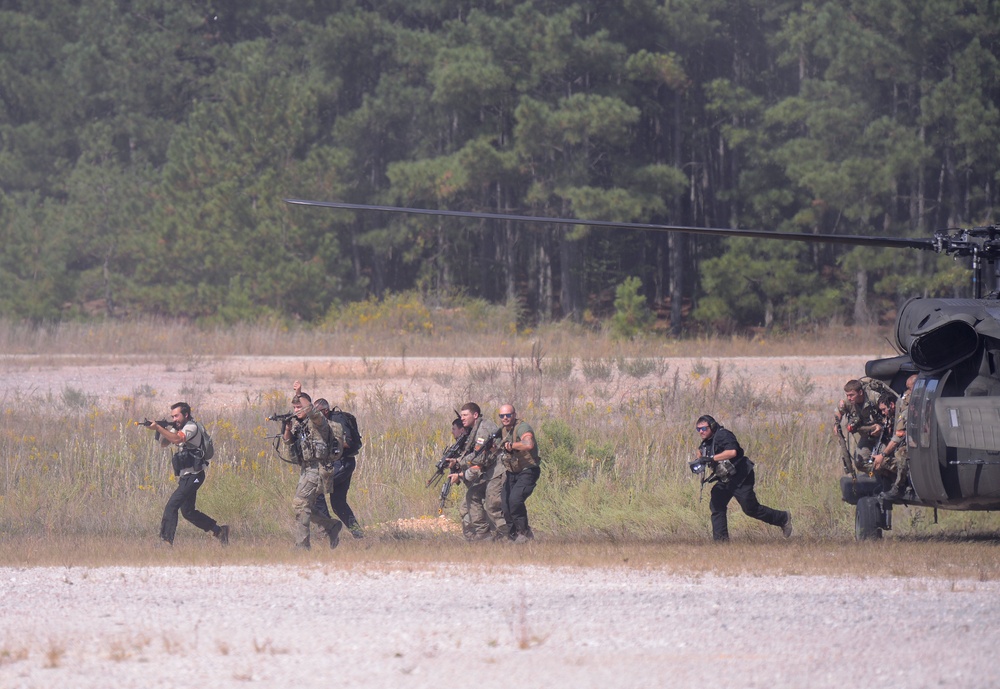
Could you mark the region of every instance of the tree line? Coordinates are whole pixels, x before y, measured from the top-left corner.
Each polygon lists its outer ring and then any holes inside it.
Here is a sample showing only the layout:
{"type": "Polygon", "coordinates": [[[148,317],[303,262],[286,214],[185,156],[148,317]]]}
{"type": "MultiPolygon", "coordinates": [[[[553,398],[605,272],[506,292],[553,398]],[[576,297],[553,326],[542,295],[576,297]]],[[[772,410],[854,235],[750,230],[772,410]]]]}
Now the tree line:
{"type": "Polygon", "coordinates": [[[936,229],[991,223],[997,195],[1000,20],[995,3],[966,0],[817,0],[579,0],[381,0],[0,0],[0,316],[44,320],[140,313],[223,322],[281,318],[315,323],[345,303],[407,290],[466,295],[518,306],[527,321],[608,317],[618,288],[629,280],[676,334],[688,328],[793,327],[832,320],[867,324],[890,313],[906,295],[968,295],[967,267],[935,254],[562,226],[290,208],[284,197],[681,225],[760,228],[786,232],[927,236],[936,229]]]}

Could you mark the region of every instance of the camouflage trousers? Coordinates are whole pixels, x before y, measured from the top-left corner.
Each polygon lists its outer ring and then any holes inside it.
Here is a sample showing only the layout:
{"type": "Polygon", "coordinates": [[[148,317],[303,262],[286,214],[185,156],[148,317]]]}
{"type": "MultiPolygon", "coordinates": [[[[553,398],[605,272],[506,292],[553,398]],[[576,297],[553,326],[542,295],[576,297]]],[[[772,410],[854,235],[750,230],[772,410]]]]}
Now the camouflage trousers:
{"type": "Polygon", "coordinates": [[[310,523],[317,524],[324,532],[329,539],[338,533],[340,521],[320,514],[315,511],[316,496],[323,493],[322,482],[318,468],[314,467],[303,467],[297,487],[293,505],[295,516],[295,546],[306,548],[310,547],[310,523]]]}
{"type": "Polygon", "coordinates": [[[871,470],[873,450],[876,444],[876,440],[872,438],[863,438],[857,434],[851,434],[848,441],[849,445],[854,449],[854,458],[855,468],[859,471],[867,473],[871,470]]]}
{"type": "Polygon", "coordinates": [[[463,533],[466,539],[471,541],[507,537],[509,528],[503,516],[502,503],[502,492],[507,470],[502,464],[496,464],[475,483],[467,487],[465,499],[459,507],[463,533]]]}
{"type": "Polygon", "coordinates": [[[880,473],[888,477],[893,478],[893,486],[900,491],[904,491],[907,487],[909,475],[908,463],[905,454],[897,455],[887,456],[880,468],[880,473]]]}

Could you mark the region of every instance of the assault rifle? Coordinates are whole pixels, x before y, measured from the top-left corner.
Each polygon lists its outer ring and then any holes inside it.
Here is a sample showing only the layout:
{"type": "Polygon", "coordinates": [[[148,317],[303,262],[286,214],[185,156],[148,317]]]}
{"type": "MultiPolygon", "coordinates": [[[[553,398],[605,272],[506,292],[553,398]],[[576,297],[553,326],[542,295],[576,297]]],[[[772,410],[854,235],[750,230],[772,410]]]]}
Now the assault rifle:
{"type": "MultiPolygon", "coordinates": [[[[155,423],[162,428],[176,431],[177,429],[173,421],[169,419],[163,419],[155,421],[152,421],[145,417],[142,422],[134,422],[136,426],[141,425],[146,427],[150,427],[155,423]]],[[[154,441],[159,441],[161,437],[160,431],[155,431],[154,436],[154,441]]]]}
{"type": "Polygon", "coordinates": [[[450,446],[444,452],[435,466],[436,471],[427,481],[425,487],[430,487],[444,480],[440,490],[438,514],[442,513],[453,484],[450,477],[459,471],[451,468],[452,461],[462,456],[466,442],[470,436],[467,431],[450,446]]]}
{"type": "Polygon", "coordinates": [[[290,445],[292,458],[286,458],[280,449],[285,429],[295,418],[294,413],[289,412],[282,414],[276,413],[265,417],[265,421],[275,421],[281,423],[281,429],[276,435],[270,436],[266,436],[265,439],[274,440],[273,447],[275,452],[279,459],[284,462],[297,465],[301,465],[303,458],[300,438],[294,438],[294,442],[290,445]]]}

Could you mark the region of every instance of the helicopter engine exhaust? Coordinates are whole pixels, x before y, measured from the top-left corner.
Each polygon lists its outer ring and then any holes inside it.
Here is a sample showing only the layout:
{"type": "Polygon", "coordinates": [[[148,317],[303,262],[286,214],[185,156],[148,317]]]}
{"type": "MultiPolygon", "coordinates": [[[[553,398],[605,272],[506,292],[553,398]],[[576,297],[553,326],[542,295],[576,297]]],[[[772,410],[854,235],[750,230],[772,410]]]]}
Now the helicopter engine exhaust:
{"type": "Polygon", "coordinates": [[[974,300],[955,300],[914,298],[908,301],[901,310],[896,324],[896,338],[901,349],[908,353],[914,365],[924,372],[937,372],[954,366],[975,354],[980,345],[980,334],[977,329],[979,319],[971,312],[974,300]]]}

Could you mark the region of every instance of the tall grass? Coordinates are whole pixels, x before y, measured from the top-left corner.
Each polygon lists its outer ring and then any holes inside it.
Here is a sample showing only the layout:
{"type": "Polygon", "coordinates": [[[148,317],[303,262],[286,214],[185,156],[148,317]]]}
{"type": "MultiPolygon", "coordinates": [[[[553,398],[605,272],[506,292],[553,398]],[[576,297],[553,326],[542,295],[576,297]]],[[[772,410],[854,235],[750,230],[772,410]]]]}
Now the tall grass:
{"type": "Polygon", "coordinates": [[[710,357],[804,355],[893,354],[886,341],[888,328],[835,326],[801,333],[751,333],[724,337],[700,336],[677,339],[660,335],[615,342],[605,331],[561,321],[529,328],[518,325],[516,308],[475,306],[465,308],[430,306],[420,309],[422,327],[410,325],[410,303],[393,302],[394,308],[374,309],[366,319],[354,310],[345,310],[341,320],[314,327],[273,323],[204,328],[195,324],[140,317],[125,321],[77,323],[29,324],[0,320],[0,349],[4,354],[31,355],[41,359],[69,355],[81,358],[124,356],[170,355],[179,367],[217,356],[257,356],[262,355],[395,357],[485,354],[491,356],[513,356],[531,361],[541,353],[547,366],[560,366],[559,357],[594,360],[598,366],[616,364],[621,371],[633,365],[649,366],[633,359],[694,356],[710,357]]]}
{"type": "MultiPolygon", "coordinates": [[[[802,537],[846,541],[853,537],[853,510],[839,501],[840,463],[828,422],[829,405],[817,400],[806,372],[788,371],[765,386],[701,358],[685,369],[649,354],[574,357],[565,353],[549,358],[537,343],[522,356],[471,363],[433,379],[409,377],[369,359],[367,384],[340,399],[359,416],[365,441],[349,500],[372,537],[399,538],[396,520],[435,516],[437,495],[424,485],[441,450],[448,445],[452,408],[475,399],[491,417],[499,405],[512,399],[538,432],[544,472],[528,507],[538,534],[552,540],[653,541],[701,542],[709,538],[707,497],[686,465],[697,447],[694,419],[710,412],[736,433],[757,465],[758,494],[763,503],[795,513],[795,529],[802,537]]],[[[169,452],[152,443],[152,434],[132,420],[161,413],[153,379],[115,408],[102,407],[83,391],[74,389],[41,400],[29,390],[6,396],[0,418],[0,532],[21,537],[55,534],[154,538],[163,504],[176,485],[169,469],[169,452]]],[[[299,470],[278,460],[268,438],[279,429],[263,417],[287,405],[287,394],[274,388],[199,418],[215,437],[217,452],[198,502],[202,510],[234,528],[234,539],[290,539],[291,501],[299,470]]],[[[108,325],[109,334],[94,326],[70,325],[54,328],[55,334],[8,329],[7,340],[23,346],[34,337],[46,352],[68,351],[77,337],[82,352],[108,347],[130,327],[138,350],[174,336],[148,323],[108,325]]],[[[734,502],[730,528],[735,538],[774,540],[778,531],[739,515],[734,502]]],[[[946,517],[957,530],[996,529],[996,520],[979,512],[946,517]]],[[[929,531],[928,519],[905,508],[896,510],[896,531],[919,534],[929,531]]],[[[238,329],[229,333],[201,334],[205,338],[258,341],[265,337],[238,329]]],[[[293,334],[281,348],[296,350],[316,334],[293,334]]],[[[586,346],[564,341],[553,350],[570,353],[586,346]]],[[[197,533],[182,523],[179,537],[197,533]]],[[[466,352],[461,344],[440,354],[466,352]]],[[[445,515],[456,518],[454,502],[445,515]]]]}

